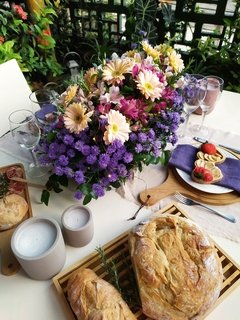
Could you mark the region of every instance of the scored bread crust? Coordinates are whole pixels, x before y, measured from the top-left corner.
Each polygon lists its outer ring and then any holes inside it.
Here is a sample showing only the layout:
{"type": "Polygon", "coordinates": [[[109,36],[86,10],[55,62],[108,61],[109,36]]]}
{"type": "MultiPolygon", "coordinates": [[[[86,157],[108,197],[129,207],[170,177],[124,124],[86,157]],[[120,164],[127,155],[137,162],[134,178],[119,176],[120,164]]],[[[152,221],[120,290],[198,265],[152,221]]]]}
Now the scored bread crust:
{"type": "Polygon", "coordinates": [[[10,228],[14,226],[23,220],[28,211],[28,204],[25,199],[21,196],[16,194],[9,194],[0,200],[0,230],[4,230],[10,228]]]}
{"type": "Polygon", "coordinates": [[[161,216],[139,226],[130,232],[129,237],[129,243],[131,259],[135,273],[142,305],[143,313],[152,319],[177,320],[198,319],[203,316],[206,312],[215,302],[219,296],[223,279],[221,264],[213,244],[209,237],[196,225],[185,218],[165,216],[161,216]]]}
{"type": "Polygon", "coordinates": [[[126,303],[122,298],[120,294],[111,284],[97,276],[93,270],[85,268],[75,273],[69,278],[67,286],[67,294],[69,302],[78,320],[138,320],[131,311],[126,303]]]}

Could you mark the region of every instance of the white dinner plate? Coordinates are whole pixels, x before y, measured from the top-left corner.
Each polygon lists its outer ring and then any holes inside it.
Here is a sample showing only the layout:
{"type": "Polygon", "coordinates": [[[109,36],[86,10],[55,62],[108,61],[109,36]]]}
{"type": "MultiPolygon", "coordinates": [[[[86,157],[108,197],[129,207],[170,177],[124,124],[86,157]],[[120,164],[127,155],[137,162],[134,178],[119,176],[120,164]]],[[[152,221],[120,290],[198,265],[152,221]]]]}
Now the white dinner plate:
{"type": "MultiPolygon", "coordinates": [[[[232,192],[234,190],[224,187],[213,184],[201,184],[193,181],[190,175],[183,171],[177,168],[176,169],[176,170],[178,174],[186,183],[190,185],[194,188],[204,192],[216,194],[223,194],[232,192]]],[[[231,153],[223,149],[219,148],[224,155],[229,158],[238,159],[238,158],[231,153]]]]}

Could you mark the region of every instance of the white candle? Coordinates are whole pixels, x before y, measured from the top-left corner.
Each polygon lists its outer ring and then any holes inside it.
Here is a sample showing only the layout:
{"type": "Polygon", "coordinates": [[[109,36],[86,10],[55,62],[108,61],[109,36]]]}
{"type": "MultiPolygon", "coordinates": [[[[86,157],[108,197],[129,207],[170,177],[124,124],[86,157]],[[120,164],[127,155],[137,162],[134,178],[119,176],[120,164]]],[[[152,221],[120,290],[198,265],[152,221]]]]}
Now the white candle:
{"type": "Polygon", "coordinates": [[[65,212],[64,216],[63,217],[63,222],[65,225],[67,227],[75,230],[84,227],[88,222],[90,217],[88,211],[81,207],[75,207],[70,210],[65,212]]]}
{"type": "Polygon", "coordinates": [[[57,230],[51,222],[47,221],[43,221],[35,221],[34,223],[26,225],[17,235],[17,237],[15,240],[16,251],[21,255],[27,257],[37,257],[45,253],[54,243],[56,239],[57,235],[57,230]]]}

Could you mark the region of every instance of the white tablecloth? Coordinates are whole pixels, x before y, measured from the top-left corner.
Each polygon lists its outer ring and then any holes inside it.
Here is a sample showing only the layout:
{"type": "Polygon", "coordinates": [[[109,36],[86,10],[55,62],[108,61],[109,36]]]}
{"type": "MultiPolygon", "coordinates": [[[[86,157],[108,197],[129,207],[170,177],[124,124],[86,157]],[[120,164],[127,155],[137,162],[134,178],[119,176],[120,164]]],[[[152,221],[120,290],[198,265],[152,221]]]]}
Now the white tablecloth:
{"type": "MultiPolygon", "coordinates": [[[[17,274],[7,277],[0,274],[0,319],[9,320],[40,320],[44,319],[55,320],[63,320],[67,319],[66,315],[51,280],[49,281],[37,281],[30,279],[21,269],[17,274]]],[[[110,191],[104,197],[92,202],[88,205],[93,214],[95,229],[93,240],[86,246],[82,248],[74,248],[67,245],[67,258],[63,269],[68,267],[94,250],[97,246],[102,245],[111,240],[115,237],[151,215],[152,210],[144,207],[140,212],[138,218],[134,221],[126,221],[138,209],[139,205],[133,202],[122,198],[116,191],[110,191]]],[[[213,128],[231,132],[240,135],[240,129],[239,125],[240,115],[240,95],[225,91],[213,113],[207,116],[206,120],[206,124],[213,128]]],[[[52,194],[49,206],[47,207],[39,202],[41,191],[37,189],[29,188],[33,212],[33,216],[51,217],[55,219],[60,223],[60,219],[62,211],[74,202],[71,191],[67,189],[64,193],[58,194],[52,194]]],[[[240,290],[239,286],[206,318],[209,320],[221,320],[226,319],[239,320],[240,308],[239,302],[240,290]]],[[[221,236],[214,236],[214,240],[240,265],[240,244],[236,242],[228,240],[221,236]]],[[[17,158],[0,151],[0,165],[3,166],[16,162],[17,158]]],[[[201,118],[194,114],[189,121],[199,123],[201,118]]],[[[226,141],[230,144],[236,143],[231,140],[231,134],[225,135],[226,141]]],[[[188,207],[183,209],[189,214],[191,210],[188,207]]],[[[233,213],[239,216],[239,211],[233,213]]],[[[224,225],[225,221],[221,219],[221,223],[224,225]]],[[[218,217],[211,216],[214,220],[218,217]]],[[[1,110],[1,112],[7,112],[7,110],[1,110]]],[[[145,187],[143,182],[142,186],[145,187]]]]}

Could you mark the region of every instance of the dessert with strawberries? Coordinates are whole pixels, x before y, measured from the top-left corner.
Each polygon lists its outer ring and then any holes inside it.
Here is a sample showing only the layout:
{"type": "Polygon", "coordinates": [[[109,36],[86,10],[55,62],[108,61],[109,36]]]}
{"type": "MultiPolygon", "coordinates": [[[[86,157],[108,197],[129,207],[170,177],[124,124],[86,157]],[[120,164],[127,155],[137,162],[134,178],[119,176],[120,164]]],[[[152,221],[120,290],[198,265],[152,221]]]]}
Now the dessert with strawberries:
{"type": "Polygon", "coordinates": [[[200,150],[197,154],[197,158],[199,158],[199,159],[212,162],[216,164],[220,164],[220,163],[224,162],[225,158],[226,158],[218,148],[212,143],[206,142],[201,145],[200,150]]]}
{"type": "Polygon", "coordinates": [[[192,172],[192,179],[196,182],[204,184],[209,184],[217,182],[221,180],[223,176],[221,171],[213,162],[207,161],[200,159],[199,159],[195,161],[195,167],[192,172]]]}

